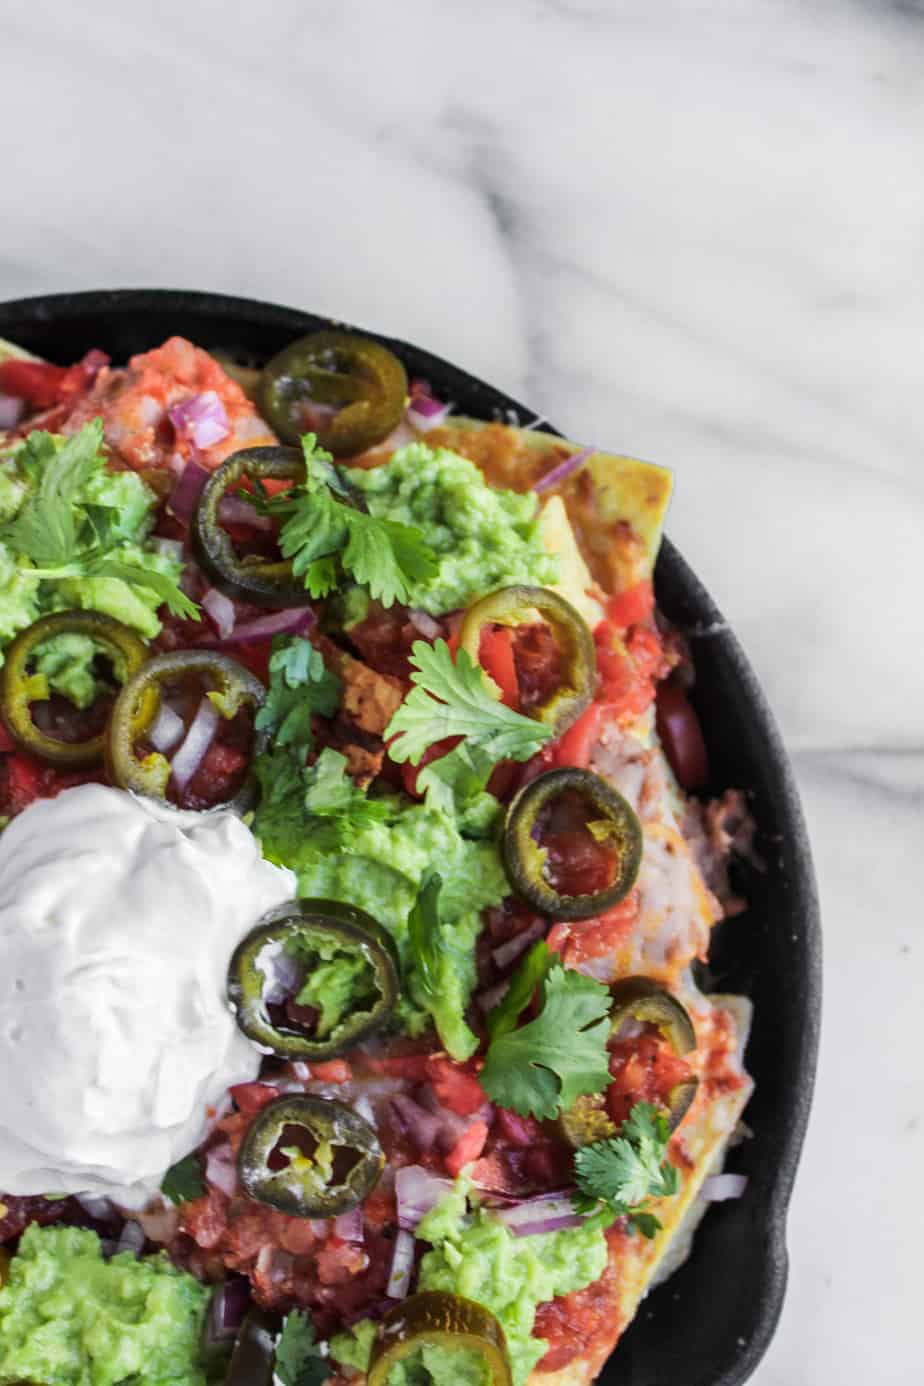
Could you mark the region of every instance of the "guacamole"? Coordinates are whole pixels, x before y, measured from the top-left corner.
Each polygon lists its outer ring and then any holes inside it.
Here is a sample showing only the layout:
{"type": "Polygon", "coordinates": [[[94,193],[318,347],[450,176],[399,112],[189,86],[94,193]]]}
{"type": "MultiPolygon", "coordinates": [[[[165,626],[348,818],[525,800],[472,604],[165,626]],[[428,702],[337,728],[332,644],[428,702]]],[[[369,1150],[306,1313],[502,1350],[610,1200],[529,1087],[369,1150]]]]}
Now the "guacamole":
{"type": "Polygon", "coordinates": [[[558,561],[545,550],[537,521],[538,500],[534,494],[492,489],[472,462],[446,449],[432,449],[421,442],[397,450],[386,464],[368,470],[351,469],[349,480],[363,492],[372,516],[418,528],[437,557],[437,570],[431,578],[411,586],[410,605],[436,615],[463,607],[476,597],[516,582],[548,586],[558,581],[558,561]]]}
{"type": "Polygon", "coordinates": [[[105,1261],[97,1234],[85,1229],[31,1226],[26,1230],[10,1266],[9,1281],[0,1293],[0,1382],[34,1381],[47,1386],[112,1386],[130,1380],[134,1386],[205,1386],[206,1377],[198,1359],[199,1343],[209,1290],[161,1256],[138,1259],[128,1251],[105,1261]]]}
{"type": "MultiPolygon", "coordinates": [[[[538,1304],[583,1288],[602,1276],[608,1260],[607,1242],[600,1219],[589,1219],[581,1226],[550,1233],[516,1237],[489,1211],[482,1209],[467,1213],[469,1186],[463,1176],[445,1198],[421,1220],[415,1235],[433,1245],[421,1262],[417,1290],[449,1292],[475,1301],[491,1311],[500,1322],[506,1337],[514,1386],[522,1386],[547,1349],[548,1343],[531,1336],[538,1304]]],[[[480,1386],[485,1378],[483,1363],[469,1353],[460,1353],[431,1345],[390,1373],[389,1386],[480,1386]]],[[[331,1341],[331,1354],[339,1363],[366,1371],[376,1327],[366,1320],[331,1341]]]]}
{"type": "MultiPolygon", "coordinates": [[[[157,612],[163,598],[143,584],[145,570],[177,581],[183,568],[179,556],[149,539],[157,503],[156,495],[134,471],[109,472],[101,448],[101,430],[93,425],[71,439],[38,432],[0,454],[0,653],[13,636],[49,612],[73,608],[95,610],[108,614],[150,639],[162,628],[157,612]],[[41,494],[48,467],[67,449],[72,450],[76,484],[69,508],[82,537],[54,534],[50,523],[49,555],[39,567],[17,542],[16,522],[29,500],[41,494]],[[89,549],[138,571],[137,583],[113,576],[87,576],[79,558],[89,549]],[[62,555],[59,562],[52,556],[58,540],[62,555]]],[[[93,671],[94,647],[87,637],[64,636],[47,643],[38,654],[38,669],[47,675],[51,688],[83,708],[91,704],[97,691],[93,671]]]]}
{"type": "MultiPolygon", "coordinates": [[[[476,981],[475,944],[481,929],[481,910],[500,901],[510,890],[494,843],[463,838],[454,814],[394,797],[368,800],[358,790],[346,790],[361,802],[344,804],[344,818],[306,809],[319,785],[308,788],[300,770],[277,753],[258,758],[257,772],[264,792],[253,825],[267,859],[296,872],[300,896],[340,900],[365,910],[391,931],[397,945],[405,983],[397,1014],[398,1021],[411,1035],[423,1032],[432,1017],[444,1046],[456,1059],[467,1059],[477,1049],[477,1039],[463,1018],[476,981]],[[409,945],[408,920],[426,874],[435,868],[444,879],[440,899],[441,949],[435,964],[436,986],[426,990],[409,945]]],[[[328,748],[307,776],[328,782],[336,760],[343,775],[344,758],[328,748]]]]}

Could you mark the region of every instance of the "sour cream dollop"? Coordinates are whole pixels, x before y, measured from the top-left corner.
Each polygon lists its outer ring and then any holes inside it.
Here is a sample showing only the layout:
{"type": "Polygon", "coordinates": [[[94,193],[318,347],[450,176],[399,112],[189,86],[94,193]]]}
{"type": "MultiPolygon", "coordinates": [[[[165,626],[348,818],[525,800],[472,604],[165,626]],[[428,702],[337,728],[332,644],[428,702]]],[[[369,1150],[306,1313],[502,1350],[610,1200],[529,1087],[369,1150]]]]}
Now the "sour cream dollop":
{"type": "Polygon", "coordinates": [[[201,1142],[230,1085],[256,1077],[261,1057],[239,1030],[225,999],[226,971],[234,947],[266,911],[294,897],[294,875],[263,860],[255,837],[233,813],[182,813],[111,788],[90,784],[28,807],[0,836],[0,1189],[8,1194],[87,1193],[107,1196],[129,1208],[140,1208],[156,1193],[165,1170],[201,1142]]]}

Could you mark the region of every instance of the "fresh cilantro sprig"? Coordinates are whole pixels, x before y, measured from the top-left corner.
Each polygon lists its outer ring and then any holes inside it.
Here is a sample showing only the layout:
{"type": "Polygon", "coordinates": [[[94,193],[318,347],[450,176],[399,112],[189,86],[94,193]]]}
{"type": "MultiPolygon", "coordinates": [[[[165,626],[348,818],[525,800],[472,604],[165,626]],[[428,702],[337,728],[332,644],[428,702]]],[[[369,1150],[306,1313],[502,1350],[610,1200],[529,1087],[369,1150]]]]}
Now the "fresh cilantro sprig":
{"type": "Polygon", "coordinates": [[[538,1017],[517,1029],[504,1030],[490,1044],[480,1079],[491,1101],[522,1115],[551,1120],[573,1105],[579,1095],[600,1093],[610,1082],[607,1050],[610,1001],[608,990],[601,983],[557,964],[550,969],[543,984],[543,1005],[538,1017]]]}
{"type": "Polygon", "coordinates": [[[396,761],[417,765],[428,747],[448,737],[464,737],[468,747],[481,749],[494,763],[503,759],[526,761],[555,735],[552,727],[520,714],[500,701],[480,666],[461,648],[454,661],[446,641],[439,639],[433,644],[417,640],[411,651],[412,682],[416,685],[397,709],[385,733],[386,741],[398,738],[389,745],[389,755],[396,761]]]}
{"type": "Polygon", "coordinates": [[[388,801],[369,798],[346,773],[346,757],[331,748],[325,748],[311,767],[305,767],[290,747],[277,747],[255,758],[254,767],[260,790],[260,799],[254,821],[254,831],[273,860],[295,864],[307,845],[315,852],[336,854],[349,848],[360,828],[386,819],[391,811],[388,801]]]}
{"type": "Polygon", "coordinates": [[[521,1014],[529,1004],[537,988],[545,982],[552,964],[553,956],[544,940],[539,940],[528,952],[513,976],[507,991],[499,1003],[487,1014],[486,1021],[489,1037],[492,1042],[514,1031],[521,1014]]]}
{"type": "Polygon", "coordinates": [[[332,1369],[329,1359],[323,1356],[316,1343],[314,1326],[310,1316],[301,1310],[293,1310],[286,1315],[281,1333],[275,1348],[275,1374],[284,1386],[321,1386],[332,1376],[332,1369]]]}
{"type": "Polygon", "coordinates": [[[428,580],[437,569],[434,553],[418,530],[393,521],[376,518],[351,504],[351,491],[329,454],[318,447],[315,434],[306,434],[302,439],[306,470],[305,481],[270,500],[261,501],[260,510],[283,519],[278,539],[283,556],[292,560],[293,572],[315,599],[328,595],[338,585],[341,573],[345,573],[385,607],[409,601],[410,585],[428,580]]]}
{"type": "Polygon", "coordinates": [[[206,1191],[205,1181],[200,1161],[196,1153],[192,1152],[169,1168],[164,1176],[161,1185],[161,1192],[174,1204],[192,1201],[203,1196],[206,1191]]]}
{"type": "Polygon", "coordinates": [[[34,578],[47,581],[108,577],[154,592],[175,616],[199,620],[199,608],[185,595],[173,579],[146,566],[124,561],[119,555],[125,537],[113,529],[108,506],[79,499],[89,483],[105,469],[102,421],[96,418],[63,442],[40,430],[29,434],[17,455],[17,465],[38,484],[25,499],[17,515],[0,529],[0,540],[16,558],[27,558],[30,566],[22,569],[34,578]]]}
{"type": "Polygon", "coordinates": [[[639,1102],[633,1106],[618,1135],[585,1146],[575,1153],[575,1180],[578,1192],[574,1199],[576,1210],[583,1213],[600,1212],[601,1204],[615,1217],[626,1217],[645,1237],[652,1238],[660,1228],[660,1221],[647,1206],[648,1199],[672,1196],[679,1190],[678,1171],[666,1157],[670,1131],[666,1114],[651,1103],[639,1102]]]}
{"type": "Polygon", "coordinates": [[[435,998],[439,992],[438,964],[445,951],[440,928],[439,899],[443,883],[440,874],[432,870],[424,878],[415,904],[408,918],[408,932],[411,953],[416,964],[419,988],[429,1000],[435,998]]]}
{"type": "Polygon", "coordinates": [[[255,724],[257,730],[269,732],[275,747],[290,747],[303,765],[314,744],[312,719],[315,714],[331,717],[339,704],[342,686],[340,681],[326,666],[322,654],[308,640],[301,637],[282,639],[277,637],[269,663],[270,681],[266,701],[257,714],[255,724]]]}

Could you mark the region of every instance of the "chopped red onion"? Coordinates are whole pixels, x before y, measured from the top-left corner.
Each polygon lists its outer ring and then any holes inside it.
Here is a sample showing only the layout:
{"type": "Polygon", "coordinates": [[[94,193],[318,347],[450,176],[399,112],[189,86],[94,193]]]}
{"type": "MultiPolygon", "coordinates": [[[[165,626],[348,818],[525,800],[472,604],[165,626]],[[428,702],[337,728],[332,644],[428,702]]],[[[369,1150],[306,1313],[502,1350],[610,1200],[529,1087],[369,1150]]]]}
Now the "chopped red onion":
{"type": "Polygon", "coordinates": [[[200,766],[214,739],[221,721],[221,715],[208,697],[203,697],[195,716],[171,765],[171,774],[177,789],[182,793],[200,766]]]}
{"type": "Polygon", "coordinates": [[[533,485],[532,490],[537,493],[541,493],[565,480],[583,465],[598,449],[587,447],[572,454],[554,467],[533,485]]]}
{"type": "Polygon", "coordinates": [[[223,646],[232,647],[267,640],[276,635],[287,634],[304,634],[315,624],[316,618],[315,614],[308,606],[281,610],[270,615],[237,625],[231,635],[216,642],[206,640],[199,643],[208,644],[218,643],[223,646]]]}
{"type": "Polygon", "coordinates": [[[418,1164],[400,1168],[395,1175],[395,1184],[399,1225],[406,1231],[414,1231],[423,1216],[439,1203],[454,1187],[452,1181],[434,1175],[418,1164]]]}
{"type": "Polygon", "coordinates": [[[544,920],[537,920],[525,930],[504,944],[493,950],[492,955],[494,962],[500,970],[504,971],[509,967],[535,942],[545,934],[546,924],[544,920]]]}
{"type": "Polygon", "coordinates": [[[235,1156],[229,1142],[224,1141],[209,1150],[206,1156],[205,1178],[208,1182],[229,1197],[233,1197],[237,1189],[237,1173],[235,1156]]]}
{"type": "Polygon", "coordinates": [[[211,473],[195,460],[190,460],[186,464],[179,478],[168,503],[168,508],[181,523],[188,526],[191,521],[202,491],[211,473]]]}
{"type": "Polygon", "coordinates": [[[239,525],[248,527],[255,530],[270,532],[273,527],[273,520],[268,516],[259,514],[254,506],[240,496],[225,496],[220,502],[218,512],[219,520],[224,524],[239,525]]]}
{"type": "Polygon", "coordinates": [[[188,439],[197,448],[206,449],[220,442],[228,436],[231,430],[224,404],[213,389],[189,398],[168,410],[168,415],[178,434],[188,439]]]}
{"type": "Polygon", "coordinates": [[[707,1201],[723,1201],[736,1199],[742,1196],[748,1184],[748,1176],[736,1173],[723,1173],[707,1177],[702,1184],[701,1195],[707,1201]]]}
{"type": "Polygon", "coordinates": [[[451,406],[435,398],[428,382],[421,380],[413,380],[410,385],[410,399],[406,412],[407,422],[420,433],[441,425],[450,412],[451,406]]]}
{"type": "Polygon", "coordinates": [[[83,1194],[77,1194],[76,1199],[80,1206],[90,1217],[104,1221],[111,1218],[113,1213],[113,1206],[111,1201],[106,1197],[83,1194]]]}
{"type": "Polygon", "coordinates": [[[250,1305],[250,1292],[247,1277],[235,1276],[225,1281],[213,1294],[207,1314],[205,1331],[207,1340],[213,1345],[235,1339],[250,1305]]]}
{"type": "Polygon", "coordinates": [[[571,1199],[567,1195],[553,1194],[528,1199],[498,1210],[496,1215],[515,1236],[521,1236],[551,1232],[580,1225],[585,1219],[575,1211],[571,1199]]]}
{"type": "Polygon", "coordinates": [[[427,613],[416,609],[411,609],[408,614],[408,619],[415,629],[427,639],[432,641],[440,637],[444,633],[441,624],[427,613]]]}
{"type": "Polygon", "coordinates": [[[24,401],[18,397],[0,394],[0,429],[12,429],[17,425],[24,411],[24,401]]]}
{"type": "Polygon", "coordinates": [[[304,968],[285,948],[282,942],[275,941],[264,944],[256,956],[255,965],[264,978],[262,997],[265,1004],[280,1004],[300,990],[304,976],[304,968]]]}
{"type": "Polygon", "coordinates": [[[386,1291],[388,1297],[394,1299],[404,1299],[409,1291],[415,1256],[415,1239],[409,1231],[400,1230],[396,1238],[390,1276],[386,1291]]]}
{"type": "Polygon", "coordinates": [[[202,604],[213,623],[220,638],[225,639],[230,636],[234,628],[236,620],[236,610],[233,602],[227,595],[212,587],[204,597],[202,604]]]}
{"type": "Polygon", "coordinates": [[[183,720],[175,711],[166,704],[162,704],[157,716],[147,735],[148,739],[155,750],[163,755],[179,743],[183,736],[185,729],[183,720]]]}
{"type": "Polygon", "coordinates": [[[431,1150],[437,1142],[443,1129],[443,1124],[436,1116],[432,1115],[407,1095],[398,1093],[391,1100],[392,1108],[402,1126],[411,1136],[419,1151],[423,1153],[431,1150]]]}
{"type": "Polygon", "coordinates": [[[347,1242],[361,1244],[364,1240],[364,1230],[362,1210],[360,1205],[348,1212],[340,1215],[334,1221],[334,1232],[336,1236],[347,1242]]]}
{"type": "Polygon", "coordinates": [[[137,1221],[130,1220],[125,1223],[117,1244],[117,1252],[131,1251],[136,1255],[142,1251],[146,1240],[146,1236],[144,1230],[137,1221]]]}

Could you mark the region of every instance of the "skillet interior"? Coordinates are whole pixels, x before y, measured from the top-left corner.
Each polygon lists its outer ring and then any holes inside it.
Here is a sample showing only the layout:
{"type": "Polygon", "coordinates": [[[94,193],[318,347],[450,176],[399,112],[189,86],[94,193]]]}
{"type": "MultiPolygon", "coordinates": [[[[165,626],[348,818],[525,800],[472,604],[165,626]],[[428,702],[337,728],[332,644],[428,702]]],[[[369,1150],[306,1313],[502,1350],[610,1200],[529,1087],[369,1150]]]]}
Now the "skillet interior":
{"type": "MultiPolygon", "coordinates": [[[[821,996],[820,924],[810,850],[792,773],[769,707],[741,648],[710,597],[675,548],[665,540],[656,568],[658,605],[689,635],[697,669],[695,700],[701,714],[714,772],[713,791],[734,785],[748,789],[759,829],[758,848],[768,867],[762,875],[749,870],[740,885],[751,904],[746,914],[719,927],[714,936],[707,989],[748,994],[756,1005],[746,1060],[757,1088],[744,1116],[755,1137],[731,1153],[727,1167],[747,1173],[750,1181],[745,1198],[713,1207],[698,1231],[689,1262],[646,1300],[600,1379],[603,1386],[736,1386],[751,1375],[770,1341],[781,1310],[787,1274],[786,1213],[810,1107],[817,1051],[821,996]]],[[[219,348],[258,364],[300,334],[330,325],[329,319],[247,299],[184,291],[122,290],[53,295],[0,304],[0,335],[53,360],[68,363],[93,346],[103,348],[118,362],[179,332],[205,348],[219,348]]],[[[369,332],[397,350],[412,376],[424,377],[465,415],[528,424],[535,415],[508,395],[420,348],[369,332]]],[[[613,446],[630,446],[632,440],[611,439],[613,446]]]]}

